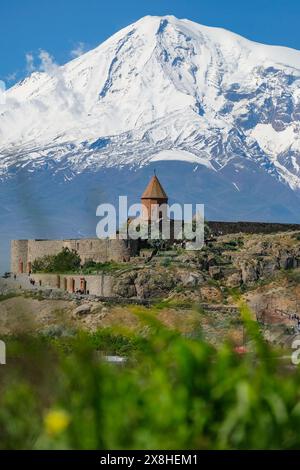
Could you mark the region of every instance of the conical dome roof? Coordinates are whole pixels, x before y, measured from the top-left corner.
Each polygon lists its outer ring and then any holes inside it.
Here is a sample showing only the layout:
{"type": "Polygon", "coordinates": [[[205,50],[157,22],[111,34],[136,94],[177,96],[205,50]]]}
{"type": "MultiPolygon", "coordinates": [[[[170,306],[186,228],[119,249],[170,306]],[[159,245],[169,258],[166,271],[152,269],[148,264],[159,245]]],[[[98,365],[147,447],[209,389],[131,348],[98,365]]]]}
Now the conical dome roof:
{"type": "Polygon", "coordinates": [[[141,197],[141,199],[168,199],[168,197],[163,188],[156,175],[154,175],[151,179],[147,187],[141,197]]]}

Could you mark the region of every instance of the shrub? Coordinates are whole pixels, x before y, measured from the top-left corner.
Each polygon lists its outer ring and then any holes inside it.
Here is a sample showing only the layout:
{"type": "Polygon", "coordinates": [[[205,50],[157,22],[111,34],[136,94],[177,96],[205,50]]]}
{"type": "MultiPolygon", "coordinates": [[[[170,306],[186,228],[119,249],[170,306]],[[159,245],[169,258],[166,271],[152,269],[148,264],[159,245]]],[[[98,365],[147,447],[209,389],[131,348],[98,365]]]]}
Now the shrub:
{"type": "Polygon", "coordinates": [[[65,246],[57,255],[47,255],[43,257],[37,259],[33,262],[32,267],[32,272],[41,272],[50,273],[55,272],[60,273],[74,271],[78,270],[80,267],[80,257],[75,250],[70,250],[65,246]]]}
{"type": "Polygon", "coordinates": [[[45,273],[53,272],[54,259],[54,255],[46,255],[44,256],[36,259],[32,264],[32,271],[35,272],[47,272],[45,273]]]}
{"type": "Polygon", "coordinates": [[[124,268],[124,265],[113,261],[101,263],[97,263],[93,261],[87,261],[82,267],[82,272],[85,274],[90,274],[100,272],[113,272],[121,269],[124,268]]]}
{"type": "Polygon", "coordinates": [[[89,260],[85,262],[82,267],[84,271],[85,270],[91,270],[95,269],[97,264],[96,262],[92,260],[89,260]]]}
{"type": "Polygon", "coordinates": [[[166,257],[162,259],[160,263],[161,266],[164,267],[169,267],[171,264],[171,260],[172,262],[171,258],[167,257],[166,257]]]}

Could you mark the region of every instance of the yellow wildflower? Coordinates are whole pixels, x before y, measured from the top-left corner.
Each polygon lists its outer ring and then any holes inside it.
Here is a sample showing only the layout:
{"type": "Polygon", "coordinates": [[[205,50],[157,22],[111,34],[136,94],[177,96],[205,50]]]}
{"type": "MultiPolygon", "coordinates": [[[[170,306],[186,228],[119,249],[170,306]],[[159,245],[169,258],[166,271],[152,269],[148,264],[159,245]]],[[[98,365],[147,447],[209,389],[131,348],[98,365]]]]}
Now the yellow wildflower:
{"type": "Polygon", "coordinates": [[[47,413],[47,414],[44,419],[44,423],[47,434],[52,435],[56,435],[64,431],[68,426],[70,422],[70,417],[68,413],[66,411],[62,410],[52,410],[47,413]]]}

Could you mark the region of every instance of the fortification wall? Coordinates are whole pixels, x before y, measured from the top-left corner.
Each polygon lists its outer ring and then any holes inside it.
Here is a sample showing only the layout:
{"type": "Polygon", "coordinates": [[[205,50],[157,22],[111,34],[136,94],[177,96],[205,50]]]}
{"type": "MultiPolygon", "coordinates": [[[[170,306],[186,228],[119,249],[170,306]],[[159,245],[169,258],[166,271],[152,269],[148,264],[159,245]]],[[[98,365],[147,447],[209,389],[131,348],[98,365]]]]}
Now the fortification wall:
{"type": "Polygon", "coordinates": [[[83,264],[87,261],[92,260],[96,262],[106,262],[108,259],[108,240],[92,239],[79,239],[75,240],[64,240],[64,246],[74,250],[78,253],[81,259],[81,263],[83,264]]]}
{"type": "Polygon", "coordinates": [[[59,240],[20,240],[12,241],[11,246],[11,271],[15,273],[26,272],[31,271],[32,263],[38,258],[48,255],[55,255],[61,251],[64,247],[77,251],[81,259],[82,265],[87,261],[91,260],[102,263],[110,261],[123,262],[129,261],[131,256],[138,254],[138,241],[133,240],[109,239],[101,240],[96,238],[94,239],[81,239],[59,240]]]}
{"type": "Polygon", "coordinates": [[[300,230],[300,224],[292,224],[274,223],[252,222],[246,222],[242,221],[238,222],[228,222],[212,221],[208,221],[208,225],[212,231],[216,235],[222,234],[224,235],[234,233],[250,233],[248,234],[263,233],[268,234],[272,233],[290,231],[295,231],[300,230]]]}
{"type": "Polygon", "coordinates": [[[137,252],[138,242],[134,240],[111,239],[110,238],[108,248],[108,256],[109,260],[120,262],[126,262],[130,260],[130,257],[136,255],[137,252]]]}
{"type": "Polygon", "coordinates": [[[64,245],[62,240],[28,240],[28,263],[32,264],[35,259],[48,255],[55,255],[59,253],[62,249],[64,245]]]}
{"type": "Polygon", "coordinates": [[[82,263],[91,260],[98,262],[106,262],[111,261],[122,262],[129,261],[131,256],[134,256],[137,251],[138,244],[133,241],[118,239],[107,239],[103,240],[97,239],[82,239],[78,240],[73,240],[69,241],[69,248],[77,251],[81,258],[82,263]]]}
{"type": "Polygon", "coordinates": [[[11,272],[17,273],[18,272],[25,272],[27,268],[28,242],[28,240],[14,240],[12,241],[11,242],[11,272]]]}
{"type": "Polygon", "coordinates": [[[71,293],[80,290],[84,287],[87,294],[87,292],[91,295],[95,295],[107,297],[111,297],[114,296],[112,289],[114,278],[111,276],[103,273],[96,275],[86,275],[48,274],[38,274],[31,274],[31,278],[35,280],[36,287],[47,288],[58,288],[71,293]]]}

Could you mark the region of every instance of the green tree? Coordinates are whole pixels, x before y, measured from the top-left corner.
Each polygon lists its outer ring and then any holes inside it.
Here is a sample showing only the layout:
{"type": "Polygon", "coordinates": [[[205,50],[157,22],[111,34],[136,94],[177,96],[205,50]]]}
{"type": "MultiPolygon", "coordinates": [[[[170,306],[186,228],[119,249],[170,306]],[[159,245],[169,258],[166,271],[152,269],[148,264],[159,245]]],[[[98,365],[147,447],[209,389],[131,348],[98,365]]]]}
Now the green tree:
{"type": "Polygon", "coordinates": [[[35,272],[52,272],[52,269],[54,262],[55,255],[46,255],[44,256],[36,259],[32,264],[32,271],[35,272]]]}
{"type": "Polygon", "coordinates": [[[78,270],[80,268],[80,264],[81,260],[79,255],[78,254],[75,250],[68,250],[70,249],[66,247],[62,249],[62,251],[55,256],[54,259],[53,267],[55,272],[62,272],[78,270]]]}
{"type": "Polygon", "coordinates": [[[64,247],[61,252],[56,255],[47,255],[43,257],[37,259],[33,262],[32,267],[32,272],[42,272],[49,273],[60,272],[77,271],[80,267],[80,257],[77,252],[66,247],[64,247]]]}

